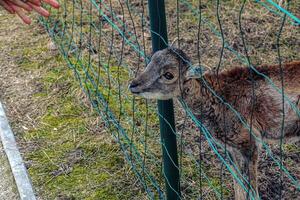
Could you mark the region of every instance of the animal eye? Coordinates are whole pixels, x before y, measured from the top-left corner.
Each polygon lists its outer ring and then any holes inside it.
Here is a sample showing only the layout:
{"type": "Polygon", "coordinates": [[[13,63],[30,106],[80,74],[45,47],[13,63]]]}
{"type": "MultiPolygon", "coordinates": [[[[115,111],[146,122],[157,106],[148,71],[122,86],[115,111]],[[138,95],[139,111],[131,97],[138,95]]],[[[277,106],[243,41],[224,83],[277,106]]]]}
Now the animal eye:
{"type": "Polygon", "coordinates": [[[174,77],[174,75],[172,73],[168,72],[167,72],[162,75],[168,80],[172,80],[174,77]]]}

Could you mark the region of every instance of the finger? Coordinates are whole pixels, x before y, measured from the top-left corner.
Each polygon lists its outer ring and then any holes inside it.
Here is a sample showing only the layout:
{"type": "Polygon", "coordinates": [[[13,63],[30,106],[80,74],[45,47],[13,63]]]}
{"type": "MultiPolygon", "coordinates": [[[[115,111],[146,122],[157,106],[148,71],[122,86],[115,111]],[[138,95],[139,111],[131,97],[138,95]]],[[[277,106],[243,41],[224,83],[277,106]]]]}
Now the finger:
{"type": "Polygon", "coordinates": [[[59,3],[55,0],[44,0],[42,1],[50,5],[55,8],[59,8],[60,7],[59,3]]]}
{"type": "Polygon", "coordinates": [[[8,5],[5,1],[0,0],[0,5],[10,13],[13,14],[15,13],[14,9],[8,5]]]}
{"type": "Polygon", "coordinates": [[[41,1],[39,0],[31,0],[27,1],[30,2],[38,6],[41,6],[41,1]]]}
{"type": "Polygon", "coordinates": [[[32,8],[28,5],[20,0],[9,0],[10,3],[15,4],[15,5],[20,7],[28,11],[32,11],[32,8]]]}
{"type": "Polygon", "coordinates": [[[21,18],[23,22],[27,24],[31,24],[31,19],[26,15],[24,10],[21,10],[23,9],[9,2],[7,2],[10,7],[12,7],[16,14],[21,18]]]}
{"type": "Polygon", "coordinates": [[[49,15],[50,15],[48,11],[43,8],[39,6],[37,6],[34,4],[30,2],[28,2],[28,6],[29,4],[33,9],[34,10],[41,15],[45,17],[49,17],[49,15]]]}

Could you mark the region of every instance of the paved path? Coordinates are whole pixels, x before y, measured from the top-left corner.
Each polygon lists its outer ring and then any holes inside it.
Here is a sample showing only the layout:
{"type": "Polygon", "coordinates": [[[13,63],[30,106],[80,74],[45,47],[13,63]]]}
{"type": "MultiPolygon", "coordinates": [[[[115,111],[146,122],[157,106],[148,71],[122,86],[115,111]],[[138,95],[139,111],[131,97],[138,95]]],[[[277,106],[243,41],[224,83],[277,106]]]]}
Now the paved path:
{"type": "MultiPolygon", "coordinates": [[[[0,137],[0,200],[20,200],[19,196],[15,182],[9,165],[8,160],[4,151],[1,139],[0,137]]],[[[5,51],[2,51],[7,48],[7,44],[9,40],[10,35],[5,31],[8,27],[7,26],[14,20],[10,18],[12,17],[6,14],[6,12],[0,9],[0,51],[0,68],[4,69],[5,66],[9,66],[11,64],[9,60],[5,55],[5,51]]],[[[2,92],[0,89],[0,98],[1,100],[3,90],[2,92]]],[[[5,77],[2,77],[0,74],[0,79],[5,77]]],[[[3,70],[0,69],[0,73],[3,70]]],[[[12,30],[11,33],[13,32],[12,30]]]]}
{"type": "Polygon", "coordinates": [[[18,200],[19,198],[17,190],[12,173],[8,162],[7,158],[3,149],[2,142],[0,142],[0,200],[18,200]]]}

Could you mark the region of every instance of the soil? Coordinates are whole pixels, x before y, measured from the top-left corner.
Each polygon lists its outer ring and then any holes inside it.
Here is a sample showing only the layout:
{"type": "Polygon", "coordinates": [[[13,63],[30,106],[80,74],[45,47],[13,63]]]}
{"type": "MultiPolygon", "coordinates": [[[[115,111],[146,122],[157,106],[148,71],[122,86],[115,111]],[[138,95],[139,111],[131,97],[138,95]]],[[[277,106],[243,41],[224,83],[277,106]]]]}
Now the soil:
{"type": "MultiPolygon", "coordinates": [[[[18,145],[33,184],[38,199],[83,199],[87,198],[94,199],[127,199],[133,197],[137,199],[146,199],[146,195],[140,188],[128,166],[124,164],[124,159],[118,146],[104,128],[102,120],[93,112],[88,100],[81,90],[73,74],[59,54],[42,26],[36,21],[30,26],[25,25],[16,18],[0,9],[0,100],[4,105],[11,127],[16,136],[18,145]]],[[[0,199],[11,200],[17,199],[13,181],[9,175],[8,168],[0,147],[0,174],[0,199]]]]}
{"type": "MultiPolygon", "coordinates": [[[[45,88],[39,79],[41,70],[25,70],[18,65],[27,59],[22,48],[30,46],[32,42],[39,40],[43,41],[49,40],[42,28],[37,25],[29,27],[20,24],[1,12],[0,31],[0,98],[5,104],[8,112],[8,116],[15,132],[21,137],[23,133],[40,125],[39,119],[43,117],[43,109],[47,110],[47,106],[39,106],[44,103],[42,99],[33,101],[31,97],[45,88]],[[33,33],[32,28],[36,29],[33,33]]],[[[249,3],[248,7],[254,8],[246,11],[243,22],[247,35],[246,41],[250,48],[249,52],[254,64],[277,63],[277,53],[274,43],[275,34],[280,25],[274,26],[274,20],[278,20],[277,16],[270,15],[264,10],[249,3]]],[[[184,112],[176,108],[177,130],[182,134],[186,145],[182,147],[184,153],[192,152],[196,158],[200,158],[198,144],[202,141],[201,155],[202,163],[209,174],[216,182],[224,180],[223,186],[227,192],[227,197],[232,199],[232,184],[230,174],[226,171],[209,148],[205,138],[199,134],[194,124],[184,119],[184,112]]],[[[267,154],[263,151],[260,158],[259,167],[259,190],[263,199],[279,199],[281,185],[279,181],[280,170],[267,154]]],[[[186,6],[181,6],[180,45],[190,56],[195,63],[197,63],[197,53],[196,40],[198,31],[197,26],[197,19],[190,14],[186,6]]],[[[219,60],[221,44],[220,40],[207,27],[202,29],[200,47],[202,64],[210,68],[215,69],[219,60]]],[[[227,14],[222,18],[225,37],[232,42],[232,46],[239,54],[244,52],[237,21],[239,6],[227,6],[221,11],[227,14]]],[[[299,29],[288,25],[283,34],[282,56],[283,62],[300,59],[299,50],[299,29]]],[[[284,145],[284,162],[294,177],[300,178],[300,143],[284,145]]],[[[76,148],[64,155],[69,158],[67,164],[63,164],[57,169],[50,171],[54,178],[71,173],[76,164],[82,162],[84,151],[80,148],[76,148]]],[[[168,3],[167,7],[170,42],[176,38],[176,4],[168,3]]],[[[284,175],[282,187],[283,199],[300,199],[300,191],[295,189],[284,175]]],[[[42,144],[37,141],[23,138],[18,141],[26,155],[39,149],[42,144]]],[[[182,185],[183,191],[187,194],[192,193],[198,183],[193,173],[187,175],[182,185]]],[[[228,52],[225,52],[222,68],[226,68],[236,65],[242,65],[242,63],[228,52]]],[[[126,57],[124,62],[132,66],[136,66],[136,54],[126,46],[125,51],[126,57]]],[[[215,7],[208,2],[204,2],[208,4],[202,9],[212,16],[205,16],[212,19],[215,7]]],[[[52,89],[61,92],[68,91],[68,85],[56,84],[52,89]]],[[[131,185],[126,182],[127,178],[122,179],[120,174],[119,188],[124,184],[129,191],[131,185]]],[[[71,199],[74,197],[63,190],[60,199],[71,199]]],[[[89,129],[97,133],[103,131],[97,123],[89,129]]],[[[147,54],[151,54],[149,35],[146,36],[147,54]]],[[[52,57],[44,54],[50,54],[45,49],[46,53],[42,53],[42,58],[51,62],[52,57]]],[[[209,187],[204,186],[207,199],[211,199],[209,193],[213,193],[209,187]]],[[[117,1],[114,8],[118,15],[123,15],[117,1]]],[[[44,186],[38,186],[43,182],[36,177],[36,186],[40,192],[44,186]]],[[[278,145],[272,145],[273,152],[279,157],[278,145]]],[[[27,159],[28,168],[35,165],[35,161],[27,159]]],[[[114,42],[117,48],[121,46],[121,40],[114,42]]],[[[106,30],[109,34],[110,28],[106,21],[106,30]]],[[[49,93],[47,99],[53,98],[53,93],[49,93]]],[[[185,163],[184,167],[188,170],[189,163],[185,163]]],[[[49,172],[39,171],[41,175],[49,172]]],[[[130,20],[127,25],[132,28],[130,20]]],[[[136,23],[138,32],[140,24],[136,23]]],[[[139,199],[145,198],[143,193],[139,199]]],[[[140,4],[135,4],[139,10],[140,4]]],[[[214,25],[218,27],[215,19],[214,25]]],[[[128,13],[125,19],[129,19],[128,13]]],[[[31,57],[30,59],[40,59],[31,57]]],[[[96,119],[101,122],[101,118],[96,119]]],[[[58,196],[57,191],[54,196],[58,196]]]]}
{"type": "MultiPolygon", "coordinates": [[[[13,26],[9,26],[9,22],[12,20],[7,16],[5,12],[1,10],[0,13],[1,20],[0,21],[1,25],[0,26],[0,100],[5,106],[6,111],[11,123],[18,119],[20,115],[16,115],[16,110],[18,110],[20,105],[18,102],[20,96],[16,99],[15,91],[25,95],[27,95],[22,92],[25,86],[24,84],[23,84],[25,80],[20,77],[16,77],[16,70],[17,66],[14,61],[10,58],[9,53],[12,47],[10,44],[12,44],[12,40],[21,35],[21,32],[18,36],[17,34],[13,35],[9,34],[12,32],[16,33],[14,30],[17,28],[13,26]]],[[[13,200],[20,199],[18,193],[11,170],[6,156],[3,148],[1,143],[0,146],[0,175],[0,199],[9,199],[13,200]]],[[[16,23],[17,26],[21,26],[21,23],[16,23]]]]}

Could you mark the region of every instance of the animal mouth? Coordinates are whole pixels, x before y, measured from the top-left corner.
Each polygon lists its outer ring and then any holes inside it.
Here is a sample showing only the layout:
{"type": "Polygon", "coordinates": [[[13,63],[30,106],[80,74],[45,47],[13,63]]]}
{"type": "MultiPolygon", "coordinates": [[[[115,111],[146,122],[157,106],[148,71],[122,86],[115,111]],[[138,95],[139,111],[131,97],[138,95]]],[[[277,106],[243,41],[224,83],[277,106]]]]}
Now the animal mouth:
{"type": "Polygon", "coordinates": [[[132,94],[138,95],[142,92],[141,91],[138,86],[140,85],[138,84],[133,82],[129,85],[129,89],[132,94]]]}
{"type": "Polygon", "coordinates": [[[138,88],[135,87],[129,87],[130,92],[135,95],[138,95],[142,92],[136,89],[138,88]]]}
{"type": "Polygon", "coordinates": [[[142,92],[135,91],[131,91],[131,93],[137,95],[141,93],[142,92]]]}

